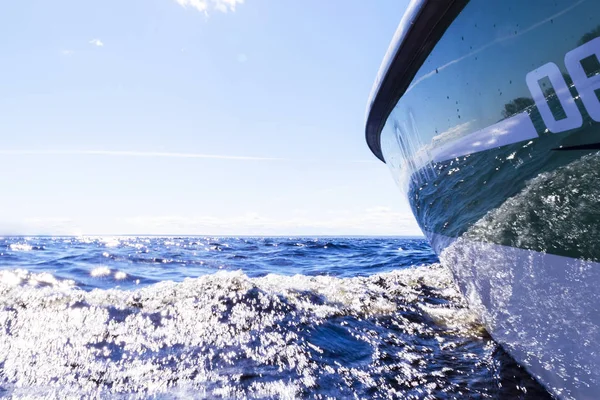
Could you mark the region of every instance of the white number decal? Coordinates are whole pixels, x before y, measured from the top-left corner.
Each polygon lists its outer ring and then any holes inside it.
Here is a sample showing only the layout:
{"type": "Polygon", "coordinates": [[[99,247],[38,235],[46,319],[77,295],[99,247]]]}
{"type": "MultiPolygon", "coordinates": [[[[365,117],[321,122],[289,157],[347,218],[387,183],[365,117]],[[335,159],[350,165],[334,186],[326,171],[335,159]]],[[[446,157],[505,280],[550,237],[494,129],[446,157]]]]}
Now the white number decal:
{"type": "MultiPolygon", "coordinates": [[[[550,62],[527,74],[526,81],[534,101],[549,131],[556,133],[580,127],[583,121],[574,99],[571,95],[567,84],[557,65],[550,62]],[[566,118],[558,120],[555,119],[538,81],[546,77],[550,80],[558,99],[566,114],[566,118]]],[[[564,62],[585,108],[592,119],[600,123],[600,101],[594,91],[600,89],[600,72],[589,78],[581,62],[588,57],[595,56],[600,63],[600,36],[572,50],[565,55],[564,62]]]]}
{"type": "Polygon", "coordinates": [[[549,131],[556,133],[580,127],[582,124],[582,117],[563,77],[558,67],[554,63],[550,62],[528,73],[526,77],[526,82],[537,107],[549,131]],[[558,120],[554,117],[538,81],[546,77],[549,79],[566,114],[566,118],[558,120]]]}
{"type": "Polygon", "coordinates": [[[568,52],[565,56],[565,64],[583,103],[590,117],[595,121],[600,122],[600,103],[594,91],[600,88],[600,75],[596,75],[588,77],[581,63],[582,60],[590,56],[596,56],[600,61],[600,38],[596,38],[589,42],[568,52]]]}

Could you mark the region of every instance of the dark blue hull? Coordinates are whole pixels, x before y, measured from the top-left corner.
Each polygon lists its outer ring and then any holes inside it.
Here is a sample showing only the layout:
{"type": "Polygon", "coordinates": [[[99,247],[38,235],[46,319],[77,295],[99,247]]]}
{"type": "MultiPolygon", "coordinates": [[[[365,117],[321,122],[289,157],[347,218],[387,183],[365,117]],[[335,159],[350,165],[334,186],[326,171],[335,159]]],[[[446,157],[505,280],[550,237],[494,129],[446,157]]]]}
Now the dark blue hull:
{"type": "Polygon", "coordinates": [[[438,2],[413,1],[375,90],[367,123],[367,138],[374,153],[388,164],[397,182],[407,194],[414,216],[445,266],[450,268],[470,305],[477,310],[490,333],[553,394],[561,398],[595,399],[600,397],[600,159],[600,3],[592,0],[570,1],[500,1],[474,0],[438,2]],[[437,37],[419,31],[419,18],[431,18],[432,9],[440,13],[434,27],[443,27],[437,37]],[[408,48],[429,49],[422,58],[416,50],[408,52],[408,48]]]}

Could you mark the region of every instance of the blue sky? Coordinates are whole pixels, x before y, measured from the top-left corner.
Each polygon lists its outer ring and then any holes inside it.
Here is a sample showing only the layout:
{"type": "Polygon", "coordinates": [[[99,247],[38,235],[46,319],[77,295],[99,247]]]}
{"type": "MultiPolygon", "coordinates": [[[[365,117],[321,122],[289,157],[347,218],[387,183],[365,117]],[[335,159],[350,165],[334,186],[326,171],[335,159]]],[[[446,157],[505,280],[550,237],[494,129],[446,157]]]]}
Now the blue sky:
{"type": "Polygon", "coordinates": [[[26,0],[0,3],[0,46],[4,56],[0,68],[0,174],[3,190],[0,200],[0,234],[255,234],[300,235],[304,234],[413,235],[421,233],[386,167],[372,156],[365,143],[363,126],[367,99],[381,60],[406,6],[407,1],[381,0],[367,4],[362,1],[172,0],[107,0],[99,2],[26,0]]]}

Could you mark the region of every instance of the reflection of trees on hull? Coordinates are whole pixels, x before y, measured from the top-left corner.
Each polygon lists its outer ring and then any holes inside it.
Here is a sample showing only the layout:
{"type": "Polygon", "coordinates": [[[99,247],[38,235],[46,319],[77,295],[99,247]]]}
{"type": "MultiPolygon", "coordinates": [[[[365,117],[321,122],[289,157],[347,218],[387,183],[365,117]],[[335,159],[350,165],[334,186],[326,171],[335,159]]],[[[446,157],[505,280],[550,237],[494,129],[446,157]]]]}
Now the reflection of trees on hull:
{"type": "MultiPolygon", "coordinates": [[[[505,104],[501,114],[503,118],[508,118],[536,105],[533,99],[528,97],[518,97],[505,104]]],[[[543,90],[545,98],[549,100],[551,108],[558,120],[566,117],[565,113],[557,98],[555,91],[549,80],[543,80],[539,82],[543,90]]],[[[600,73],[600,61],[596,56],[591,56],[581,60],[581,64],[588,77],[600,73]]],[[[578,47],[600,36],[600,25],[599,25],[583,35],[577,42],[578,47]]],[[[562,72],[563,78],[570,90],[573,97],[577,97],[578,93],[573,84],[573,80],[569,74],[562,72]]]]}
{"type": "MultiPolygon", "coordinates": [[[[503,120],[525,111],[529,114],[538,134],[542,134],[546,132],[546,126],[542,119],[534,100],[528,97],[518,97],[505,104],[501,113],[503,120]]],[[[564,109],[558,98],[554,88],[549,80],[541,80],[539,83],[543,91],[546,100],[555,118],[559,120],[567,117],[564,109]]],[[[568,87],[572,97],[577,98],[579,95],[570,76],[566,73],[562,73],[563,78],[568,87]]],[[[584,118],[589,118],[588,114],[584,107],[579,107],[584,118]]]]}
{"type": "Polygon", "coordinates": [[[600,24],[590,31],[586,33],[580,38],[578,42],[577,41],[578,46],[582,45],[596,38],[596,37],[600,37],[600,24]]]}
{"type": "Polygon", "coordinates": [[[540,134],[545,133],[546,127],[537,108],[533,99],[526,97],[518,97],[505,104],[503,109],[501,113],[502,119],[506,119],[522,112],[527,112],[530,116],[537,133],[540,134]]]}
{"type": "MultiPolygon", "coordinates": [[[[581,64],[585,72],[589,75],[593,75],[597,74],[600,70],[600,62],[595,56],[591,56],[581,60],[581,64]]],[[[579,40],[577,44],[580,46],[600,36],[600,25],[590,31],[584,34],[579,40]]]]}
{"type": "Polygon", "coordinates": [[[523,111],[529,107],[533,106],[534,102],[532,98],[523,97],[519,97],[509,102],[504,105],[504,110],[502,111],[502,115],[504,118],[508,118],[523,111]]]}

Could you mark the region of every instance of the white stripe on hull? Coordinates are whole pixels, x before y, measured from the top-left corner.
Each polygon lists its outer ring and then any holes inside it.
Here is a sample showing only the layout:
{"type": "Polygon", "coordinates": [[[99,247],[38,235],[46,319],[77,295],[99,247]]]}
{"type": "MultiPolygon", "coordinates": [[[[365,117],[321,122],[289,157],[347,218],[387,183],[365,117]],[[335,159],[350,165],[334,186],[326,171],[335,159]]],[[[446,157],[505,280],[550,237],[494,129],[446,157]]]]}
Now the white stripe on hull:
{"type": "Polygon", "coordinates": [[[469,303],[482,317],[483,322],[490,333],[511,355],[554,394],[563,399],[600,399],[600,353],[598,349],[600,338],[600,263],[463,239],[452,239],[438,234],[427,234],[442,263],[451,269],[462,291],[469,303]]]}

